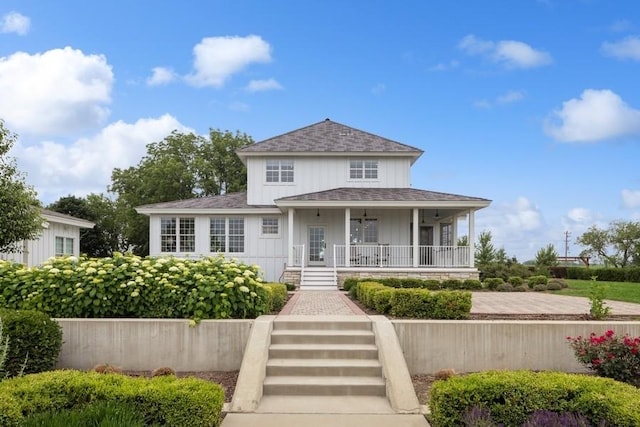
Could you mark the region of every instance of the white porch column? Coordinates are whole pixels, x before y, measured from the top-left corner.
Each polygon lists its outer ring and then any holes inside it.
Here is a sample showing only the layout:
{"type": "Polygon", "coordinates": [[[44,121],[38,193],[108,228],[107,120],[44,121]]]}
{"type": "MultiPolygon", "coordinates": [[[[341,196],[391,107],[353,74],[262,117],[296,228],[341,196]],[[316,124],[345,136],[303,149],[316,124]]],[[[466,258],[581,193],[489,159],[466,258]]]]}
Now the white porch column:
{"type": "Polygon", "coordinates": [[[413,219],[412,217],[413,229],[412,231],[413,235],[413,267],[416,268],[419,266],[419,208],[413,208],[412,213],[413,219]]]}
{"type": "Polygon", "coordinates": [[[458,221],[459,217],[458,216],[454,216],[454,218],[452,222],[452,245],[455,249],[457,247],[458,233],[458,221]]]}
{"type": "Polygon", "coordinates": [[[346,267],[350,267],[350,209],[348,206],[345,210],[345,215],[344,219],[345,223],[344,230],[345,230],[344,239],[344,243],[345,247],[344,252],[344,258],[345,256],[344,262],[346,267]]]}
{"type": "Polygon", "coordinates": [[[293,266],[294,256],[293,233],[294,227],[293,228],[294,215],[294,208],[289,208],[288,211],[288,225],[287,223],[288,229],[288,266],[293,266]]]}
{"type": "Polygon", "coordinates": [[[475,248],[475,231],[474,210],[470,208],[469,213],[469,220],[468,226],[469,232],[468,241],[470,254],[469,255],[469,267],[474,267],[475,261],[474,262],[475,248]]]}

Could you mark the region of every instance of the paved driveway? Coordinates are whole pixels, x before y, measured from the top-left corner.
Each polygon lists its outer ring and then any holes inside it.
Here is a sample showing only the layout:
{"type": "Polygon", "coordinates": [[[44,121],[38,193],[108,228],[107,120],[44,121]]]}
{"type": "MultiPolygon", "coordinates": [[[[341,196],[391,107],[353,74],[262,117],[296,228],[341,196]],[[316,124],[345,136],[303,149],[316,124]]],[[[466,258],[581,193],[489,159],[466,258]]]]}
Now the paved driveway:
{"type": "MultiPolygon", "coordinates": [[[[566,296],[533,292],[473,292],[471,313],[495,314],[585,314],[590,312],[590,303],[588,298],[582,297],[566,296]]],[[[606,301],[606,306],[610,307],[613,315],[640,315],[640,304],[612,301],[606,301]]]]}

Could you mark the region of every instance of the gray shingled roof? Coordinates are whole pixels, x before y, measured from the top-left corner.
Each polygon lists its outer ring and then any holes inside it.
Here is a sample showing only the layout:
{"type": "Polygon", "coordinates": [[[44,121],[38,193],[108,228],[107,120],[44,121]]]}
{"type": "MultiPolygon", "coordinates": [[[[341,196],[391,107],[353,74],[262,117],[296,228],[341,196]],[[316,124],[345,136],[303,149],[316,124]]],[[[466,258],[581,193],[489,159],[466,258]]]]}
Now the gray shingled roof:
{"type": "Polygon", "coordinates": [[[247,192],[239,192],[235,193],[229,193],[224,195],[210,196],[190,199],[148,204],[136,208],[145,209],[149,208],[156,209],[231,209],[256,208],[275,208],[275,205],[247,205],[247,192]]]}
{"type": "Polygon", "coordinates": [[[238,150],[238,155],[253,153],[265,153],[272,152],[276,153],[313,152],[367,153],[377,153],[381,152],[388,153],[404,153],[417,158],[422,154],[422,150],[397,142],[326,119],[318,123],[259,142],[238,150]]]}
{"type": "Polygon", "coordinates": [[[423,202],[453,201],[484,202],[488,202],[491,200],[476,197],[472,197],[410,188],[354,188],[344,187],[329,190],[286,197],[278,199],[275,202],[288,201],[327,201],[344,202],[353,201],[376,202],[410,201],[423,202]]]}

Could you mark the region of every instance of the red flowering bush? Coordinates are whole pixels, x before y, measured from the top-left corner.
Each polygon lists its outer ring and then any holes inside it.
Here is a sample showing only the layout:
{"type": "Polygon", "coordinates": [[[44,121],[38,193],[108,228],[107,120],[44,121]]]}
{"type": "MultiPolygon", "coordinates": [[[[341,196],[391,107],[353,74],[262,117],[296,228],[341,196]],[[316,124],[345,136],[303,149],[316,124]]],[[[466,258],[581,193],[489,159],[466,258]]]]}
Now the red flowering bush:
{"type": "Polygon", "coordinates": [[[633,338],[626,334],[620,337],[615,335],[614,331],[608,329],[603,335],[599,336],[592,332],[589,337],[566,337],[577,359],[600,376],[610,378],[640,387],[640,337],[633,338]]]}

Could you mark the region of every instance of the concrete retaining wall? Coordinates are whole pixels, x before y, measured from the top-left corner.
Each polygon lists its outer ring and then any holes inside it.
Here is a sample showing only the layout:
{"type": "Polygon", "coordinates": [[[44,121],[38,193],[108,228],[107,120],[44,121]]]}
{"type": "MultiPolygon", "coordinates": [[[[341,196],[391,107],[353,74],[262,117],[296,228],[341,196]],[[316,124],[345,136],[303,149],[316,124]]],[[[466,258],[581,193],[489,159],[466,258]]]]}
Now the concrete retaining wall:
{"type": "Polygon", "coordinates": [[[565,337],[588,336],[592,331],[600,335],[610,328],[620,335],[627,333],[635,337],[640,336],[640,322],[535,321],[440,321],[394,320],[393,324],[404,352],[409,371],[413,374],[430,374],[442,369],[452,368],[459,372],[472,372],[495,369],[509,369],[554,370],[568,372],[583,372],[584,368],[576,360],[567,342],[565,337]]]}
{"type": "Polygon", "coordinates": [[[127,370],[152,370],[166,365],[177,371],[232,371],[240,368],[246,343],[248,339],[253,322],[252,320],[204,320],[194,327],[189,327],[189,320],[157,319],[56,319],[62,327],[64,341],[58,363],[58,368],[92,369],[96,364],[111,364],[127,370]]]}
{"type": "MultiPolygon", "coordinates": [[[[640,322],[530,321],[480,321],[392,320],[410,373],[415,374],[430,374],[442,369],[452,368],[459,372],[472,372],[493,369],[513,369],[556,370],[568,372],[580,372],[584,370],[576,361],[566,341],[567,336],[588,336],[592,331],[601,334],[610,328],[620,335],[627,333],[635,337],[640,335],[640,322]]],[[[64,342],[58,364],[60,368],[90,369],[99,364],[110,364],[129,370],[150,370],[167,365],[178,371],[231,371],[240,369],[246,344],[253,324],[253,320],[205,320],[195,327],[189,327],[189,320],[139,319],[57,319],[63,330],[64,342]]]]}

